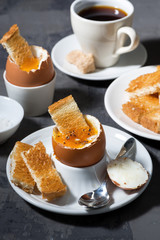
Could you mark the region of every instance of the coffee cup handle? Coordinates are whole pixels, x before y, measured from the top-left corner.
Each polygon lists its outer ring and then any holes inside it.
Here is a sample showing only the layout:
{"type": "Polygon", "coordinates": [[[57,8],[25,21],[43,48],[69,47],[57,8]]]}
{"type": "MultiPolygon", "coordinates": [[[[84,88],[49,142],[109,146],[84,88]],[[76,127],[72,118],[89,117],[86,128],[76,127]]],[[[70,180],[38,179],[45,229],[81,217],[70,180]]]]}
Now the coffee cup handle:
{"type": "Polygon", "coordinates": [[[118,29],[117,34],[117,47],[115,53],[116,54],[118,55],[129,52],[133,50],[137,47],[139,43],[139,39],[138,35],[137,35],[135,30],[133,28],[129,27],[125,26],[127,27],[120,27],[122,28],[118,29]],[[127,34],[130,39],[130,44],[127,46],[121,46],[123,45],[124,35],[125,34],[126,36],[127,34]]]}

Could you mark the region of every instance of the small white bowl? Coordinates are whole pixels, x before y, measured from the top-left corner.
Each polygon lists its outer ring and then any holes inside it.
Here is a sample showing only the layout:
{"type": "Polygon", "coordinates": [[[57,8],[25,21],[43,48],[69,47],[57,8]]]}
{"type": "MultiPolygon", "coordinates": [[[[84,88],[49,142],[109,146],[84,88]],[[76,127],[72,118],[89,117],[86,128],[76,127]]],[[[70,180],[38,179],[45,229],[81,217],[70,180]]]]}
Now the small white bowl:
{"type": "Polygon", "coordinates": [[[20,103],[24,110],[24,115],[27,116],[39,116],[47,112],[48,108],[48,106],[52,104],[54,95],[56,77],[56,73],[52,80],[49,83],[34,87],[23,87],[12,84],[6,79],[6,72],[5,70],[3,76],[8,96],[13,99],[20,103]]]}
{"type": "Polygon", "coordinates": [[[4,143],[4,142],[14,134],[18,128],[24,116],[24,111],[22,107],[18,102],[14,100],[4,96],[0,96],[0,144],[4,143]]]}
{"type": "Polygon", "coordinates": [[[106,155],[97,163],[91,166],[87,167],[77,168],[79,167],[73,167],[66,165],[62,163],[53,155],[52,156],[54,163],[57,170],[61,175],[65,184],[67,185],[67,188],[70,194],[76,199],[80,197],[82,195],[86,193],[94,190],[98,188],[106,176],[106,170],[107,166],[106,155]]]}

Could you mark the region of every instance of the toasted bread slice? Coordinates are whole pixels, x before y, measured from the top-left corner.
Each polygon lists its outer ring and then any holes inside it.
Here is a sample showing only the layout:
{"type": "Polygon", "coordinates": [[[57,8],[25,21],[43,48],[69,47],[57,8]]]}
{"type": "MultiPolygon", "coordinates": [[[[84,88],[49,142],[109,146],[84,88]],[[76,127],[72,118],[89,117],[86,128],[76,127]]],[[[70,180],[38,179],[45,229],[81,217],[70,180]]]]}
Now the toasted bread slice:
{"type": "Polygon", "coordinates": [[[11,166],[12,164],[11,171],[11,181],[16,185],[21,188],[25,191],[29,193],[32,193],[34,189],[35,183],[22,157],[21,154],[24,151],[28,151],[32,146],[18,141],[15,145],[12,152],[11,157],[11,166]]]}
{"type": "Polygon", "coordinates": [[[45,146],[44,146],[42,142],[40,142],[36,144],[30,149],[22,153],[23,158],[32,176],[36,183],[39,190],[42,194],[42,197],[50,201],[51,200],[57,197],[64,195],[66,191],[66,187],[63,183],[60,176],[57,171],[55,167],[54,169],[53,163],[50,157],[46,152],[45,146]]]}
{"type": "Polygon", "coordinates": [[[130,82],[129,87],[125,90],[129,93],[130,97],[140,96],[152,94],[159,92],[160,92],[160,76],[159,65],[156,72],[155,70],[155,72],[142,75],[135,79],[130,82]]]}
{"type": "Polygon", "coordinates": [[[96,71],[95,70],[95,64],[93,55],[90,53],[87,54],[82,52],[83,51],[78,50],[74,50],[70,52],[69,52],[67,56],[66,57],[67,61],[71,64],[75,65],[79,70],[80,72],[84,74],[92,72],[96,71]]]}
{"type": "Polygon", "coordinates": [[[83,116],[83,115],[77,105],[77,104],[72,96],[73,95],[70,95],[49,106],[49,112],[58,129],[61,133],[65,135],[69,135],[72,133],[74,133],[78,138],[82,136],[85,132],[89,131],[89,127],[83,116]]]}
{"type": "Polygon", "coordinates": [[[154,110],[159,109],[160,107],[159,101],[156,95],[147,95],[145,96],[144,96],[132,98],[126,103],[122,105],[122,109],[124,113],[128,116],[134,121],[138,123],[140,123],[141,116],[148,112],[150,112],[154,110]]]}
{"type": "Polygon", "coordinates": [[[160,109],[156,109],[143,115],[142,116],[140,120],[140,124],[144,127],[156,133],[160,133],[160,109]]]}
{"type": "Polygon", "coordinates": [[[20,34],[18,26],[15,23],[9,30],[7,33],[6,32],[0,41],[0,42],[7,51],[9,55],[13,62],[14,62],[19,66],[20,66],[28,59],[30,59],[34,57],[32,53],[31,49],[27,42],[20,34]]]}
{"type": "Polygon", "coordinates": [[[146,128],[157,133],[159,133],[160,131],[160,107],[159,100],[156,94],[152,95],[149,95],[138,97],[133,98],[129,101],[126,103],[122,105],[122,109],[125,114],[135,122],[140,124],[146,128]]]}

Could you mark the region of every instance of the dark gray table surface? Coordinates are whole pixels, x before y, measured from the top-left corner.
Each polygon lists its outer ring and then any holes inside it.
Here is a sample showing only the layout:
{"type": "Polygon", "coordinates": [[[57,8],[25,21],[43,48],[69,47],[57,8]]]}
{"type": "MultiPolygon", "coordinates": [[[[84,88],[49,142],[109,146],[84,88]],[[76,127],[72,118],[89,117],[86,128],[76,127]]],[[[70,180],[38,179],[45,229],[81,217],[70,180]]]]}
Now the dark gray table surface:
{"type": "MultiPolygon", "coordinates": [[[[69,239],[88,240],[92,239],[99,240],[132,240],[151,240],[160,239],[160,146],[159,141],[154,141],[131,134],[135,137],[144,145],[151,155],[153,163],[153,175],[150,183],[148,187],[141,196],[131,203],[126,206],[115,211],[99,215],[91,216],[70,216],[47,212],[31,205],[25,201],[14,192],[9,183],[6,176],[6,164],[8,156],[16,141],[22,139],[26,136],[42,128],[52,125],[52,120],[47,112],[44,116],[36,117],[24,118],[21,125],[15,135],[10,138],[6,143],[0,146],[0,240],[22,240],[39,239],[48,240],[69,239]]],[[[17,23],[23,35],[29,43],[42,46],[50,52],[53,46],[62,38],[72,33],[69,10],[72,0],[30,0],[26,1],[20,0],[0,0],[0,39],[13,23],[17,23]]],[[[126,131],[116,124],[109,116],[104,107],[104,95],[107,88],[113,80],[99,82],[95,82],[75,79],[62,73],[56,68],[57,77],[54,100],[55,101],[70,94],[74,96],[82,112],[94,115],[104,124],[126,131]]],[[[160,26],[159,22],[160,16],[159,12],[160,6],[160,1],[156,0],[152,1],[148,0],[131,0],[135,7],[135,15],[133,24],[140,37],[140,39],[146,48],[148,53],[148,58],[145,65],[151,65],[160,64],[160,26]]],[[[7,55],[6,51],[0,46],[0,95],[7,95],[3,80],[3,73],[5,66],[7,55]]]]}

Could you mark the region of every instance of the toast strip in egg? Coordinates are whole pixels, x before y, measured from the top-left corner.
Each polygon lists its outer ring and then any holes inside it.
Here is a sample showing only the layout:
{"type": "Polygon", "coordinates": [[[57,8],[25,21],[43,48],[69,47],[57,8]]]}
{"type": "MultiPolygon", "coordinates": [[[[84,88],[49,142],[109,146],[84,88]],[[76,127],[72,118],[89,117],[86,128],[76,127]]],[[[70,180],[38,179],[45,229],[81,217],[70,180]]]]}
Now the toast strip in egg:
{"type": "Polygon", "coordinates": [[[17,141],[15,145],[12,152],[11,156],[11,181],[17,186],[21,188],[25,191],[29,193],[32,193],[34,189],[35,183],[21,155],[21,153],[24,151],[28,151],[32,146],[28,144],[17,141]]]}
{"type": "Polygon", "coordinates": [[[27,42],[20,34],[17,24],[14,24],[9,30],[7,33],[6,32],[0,41],[0,42],[7,51],[9,55],[13,62],[14,62],[19,66],[20,66],[27,60],[25,59],[30,59],[34,57],[32,53],[31,49],[27,42]]]}
{"type": "Polygon", "coordinates": [[[42,198],[49,200],[49,201],[57,197],[59,197],[65,194],[66,192],[66,186],[62,181],[60,176],[56,169],[53,165],[52,159],[50,157],[46,152],[45,146],[44,146],[42,142],[40,142],[36,144],[30,149],[22,153],[23,158],[32,176],[36,183],[39,190],[42,194],[42,198]]]}
{"type": "Polygon", "coordinates": [[[89,127],[86,121],[77,104],[71,94],[68,96],[56,102],[50,106],[49,106],[48,110],[54,122],[55,122],[58,129],[62,134],[66,135],[70,135],[70,133],[72,133],[76,134],[77,137],[81,137],[85,131],[86,132],[89,131],[89,127]]]}

